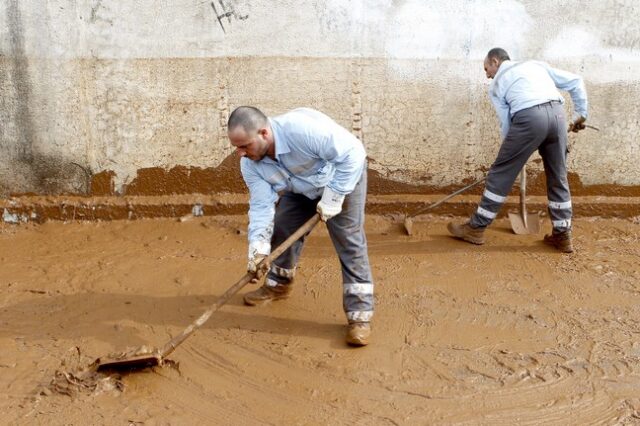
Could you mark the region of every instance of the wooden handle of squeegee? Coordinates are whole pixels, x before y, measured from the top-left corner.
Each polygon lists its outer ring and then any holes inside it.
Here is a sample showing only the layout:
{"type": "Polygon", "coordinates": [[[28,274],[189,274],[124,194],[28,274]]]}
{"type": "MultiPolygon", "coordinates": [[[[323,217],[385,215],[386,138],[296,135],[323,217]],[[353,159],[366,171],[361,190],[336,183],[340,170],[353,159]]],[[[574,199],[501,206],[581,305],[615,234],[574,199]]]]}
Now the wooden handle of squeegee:
{"type": "MultiPolygon", "coordinates": [[[[180,334],[172,338],[169,342],[165,344],[160,352],[160,357],[163,358],[170,354],[185,340],[208,320],[211,315],[224,305],[241,289],[250,282],[255,274],[247,273],[221,296],[217,300],[210,308],[191,324],[180,334]]],[[[311,231],[320,220],[320,216],[316,214],[310,219],[267,256],[263,262],[271,262],[276,259],[295,242],[307,233],[311,231]]]]}
{"type": "Polygon", "coordinates": [[[522,169],[521,173],[520,192],[520,204],[521,214],[523,222],[525,229],[528,225],[527,222],[526,199],[526,187],[527,183],[526,170],[526,164],[522,169]]]}
{"type": "Polygon", "coordinates": [[[486,176],[485,176],[466,186],[454,192],[432,204],[421,209],[417,213],[413,214],[413,218],[414,217],[424,213],[438,206],[459,194],[477,185],[486,180],[486,176]]]}

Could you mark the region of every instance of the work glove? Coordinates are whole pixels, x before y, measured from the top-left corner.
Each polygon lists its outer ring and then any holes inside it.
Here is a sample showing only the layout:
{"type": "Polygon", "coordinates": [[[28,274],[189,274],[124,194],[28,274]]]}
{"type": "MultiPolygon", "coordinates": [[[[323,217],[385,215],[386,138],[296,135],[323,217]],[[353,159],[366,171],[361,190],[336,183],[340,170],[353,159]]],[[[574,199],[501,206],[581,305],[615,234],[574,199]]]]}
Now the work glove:
{"type": "Polygon", "coordinates": [[[568,130],[568,132],[572,132],[576,133],[586,128],[586,126],[584,123],[586,120],[586,118],[582,116],[578,115],[569,125],[568,130]]]}
{"type": "Polygon", "coordinates": [[[342,206],[345,196],[337,193],[332,190],[328,187],[325,187],[321,199],[317,205],[317,211],[320,215],[321,220],[325,222],[339,214],[342,210],[342,206]]]}
{"type": "Polygon", "coordinates": [[[261,241],[258,241],[250,243],[249,248],[248,259],[247,272],[253,275],[253,277],[250,282],[255,284],[268,272],[271,262],[265,261],[270,251],[270,245],[261,241]]]}

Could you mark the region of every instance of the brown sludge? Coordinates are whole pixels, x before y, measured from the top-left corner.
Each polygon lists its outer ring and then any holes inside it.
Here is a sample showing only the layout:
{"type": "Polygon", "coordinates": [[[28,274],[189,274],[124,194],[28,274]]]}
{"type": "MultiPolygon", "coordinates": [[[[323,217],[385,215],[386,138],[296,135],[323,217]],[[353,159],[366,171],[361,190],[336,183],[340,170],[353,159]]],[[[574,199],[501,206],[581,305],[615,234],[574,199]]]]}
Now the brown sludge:
{"type": "Polygon", "coordinates": [[[341,276],[334,250],[323,226],[316,228],[307,241],[291,298],[260,307],[245,307],[239,293],[171,356],[181,369],[154,367],[132,374],[112,375],[83,370],[97,357],[120,348],[161,345],[193,321],[246,271],[246,234],[236,232],[246,226],[245,216],[216,216],[180,222],[173,219],[8,226],[0,227],[0,346],[0,408],[4,424],[347,424],[430,424],[439,423],[538,424],[637,424],[640,420],[640,230],[639,220],[577,218],[574,228],[575,254],[560,254],[542,243],[542,234],[514,236],[506,219],[501,219],[485,233],[487,243],[478,247],[449,237],[445,225],[451,218],[431,216],[413,224],[413,237],[406,236],[400,224],[374,215],[366,219],[376,290],[377,309],[370,346],[353,349],[344,344],[345,321],[341,303],[341,276]]]}

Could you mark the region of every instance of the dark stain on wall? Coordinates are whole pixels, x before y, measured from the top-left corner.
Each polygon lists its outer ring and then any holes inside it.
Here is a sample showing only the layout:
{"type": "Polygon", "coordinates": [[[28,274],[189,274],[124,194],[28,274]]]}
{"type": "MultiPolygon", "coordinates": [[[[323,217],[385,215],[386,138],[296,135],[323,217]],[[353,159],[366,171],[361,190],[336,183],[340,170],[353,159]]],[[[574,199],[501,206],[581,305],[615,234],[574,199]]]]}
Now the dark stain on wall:
{"type": "Polygon", "coordinates": [[[85,167],[61,157],[45,155],[33,152],[29,161],[21,160],[10,161],[9,167],[14,175],[22,176],[28,181],[17,184],[14,178],[7,182],[0,179],[0,196],[43,195],[88,195],[92,179],[91,171],[85,167]]]}
{"type": "Polygon", "coordinates": [[[37,116],[34,112],[33,104],[34,100],[32,85],[33,77],[25,46],[25,33],[19,0],[7,0],[6,12],[9,52],[1,52],[2,68],[6,68],[6,72],[0,73],[2,86],[6,90],[0,95],[2,99],[0,116],[14,124],[13,131],[8,135],[5,129],[0,133],[1,149],[0,154],[11,175],[0,181],[0,196],[34,193],[41,194],[88,194],[92,173],[88,168],[56,154],[44,154],[37,151],[37,116]]]}
{"type": "Polygon", "coordinates": [[[9,31],[10,59],[11,57],[10,75],[15,90],[14,109],[14,121],[16,125],[18,139],[14,148],[17,159],[27,162],[32,161],[32,145],[35,138],[34,133],[33,117],[30,109],[31,95],[31,84],[29,72],[28,61],[25,50],[24,30],[18,0],[9,0],[6,9],[6,19],[9,31]]]}

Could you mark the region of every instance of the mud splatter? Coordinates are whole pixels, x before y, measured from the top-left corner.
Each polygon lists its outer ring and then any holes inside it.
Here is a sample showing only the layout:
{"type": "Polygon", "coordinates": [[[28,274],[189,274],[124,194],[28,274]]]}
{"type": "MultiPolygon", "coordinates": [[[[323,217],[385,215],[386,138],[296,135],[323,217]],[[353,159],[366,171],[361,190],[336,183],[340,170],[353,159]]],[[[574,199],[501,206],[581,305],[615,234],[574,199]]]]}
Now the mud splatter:
{"type": "Polygon", "coordinates": [[[55,371],[54,376],[46,388],[49,392],[44,391],[43,394],[47,395],[54,394],[65,395],[74,398],[80,395],[90,395],[95,396],[105,393],[119,393],[124,391],[124,383],[120,374],[97,372],[97,361],[88,363],[90,358],[82,354],[80,347],[74,347],[70,355],[61,362],[61,368],[55,371]]]}

